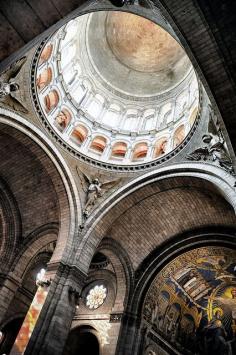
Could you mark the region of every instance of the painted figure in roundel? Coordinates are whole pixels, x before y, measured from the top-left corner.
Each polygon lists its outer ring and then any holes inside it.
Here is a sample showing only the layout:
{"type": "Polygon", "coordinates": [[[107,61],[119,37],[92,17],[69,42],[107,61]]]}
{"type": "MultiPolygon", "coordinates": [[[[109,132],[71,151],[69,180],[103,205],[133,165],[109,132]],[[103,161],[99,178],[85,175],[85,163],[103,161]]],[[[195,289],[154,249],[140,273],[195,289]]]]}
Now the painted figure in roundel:
{"type": "Polygon", "coordinates": [[[152,326],[152,331],[163,338],[171,345],[172,344],[179,350],[181,354],[210,355],[231,355],[236,354],[236,251],[228,248],[212,247],[198,248],[181,255],[168,264],[156,277],[148,291],[144,302],[143,311],[143,319],[152,326]]]}

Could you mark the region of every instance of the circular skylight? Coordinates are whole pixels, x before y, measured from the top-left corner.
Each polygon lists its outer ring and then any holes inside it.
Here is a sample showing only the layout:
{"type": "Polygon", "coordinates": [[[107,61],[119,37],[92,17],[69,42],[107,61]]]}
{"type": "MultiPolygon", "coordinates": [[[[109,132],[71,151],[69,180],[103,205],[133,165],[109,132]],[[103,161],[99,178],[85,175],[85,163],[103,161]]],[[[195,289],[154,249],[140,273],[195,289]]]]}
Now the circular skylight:
{"type": "Polygon", "coordinates": [[[42,48],[37,63],[35,82],[39,111],[63,145],[80,156],[112,165],[127,166],[142,164],[156,160],[168,154],[182,143],[193,125],[198,112],[199,96],[198,82],[190,61],[179,43],[163,28],[144,18],[130,13],[111,11],[102,11],[81,16],[71,21],[54,34],[42,48]]]}

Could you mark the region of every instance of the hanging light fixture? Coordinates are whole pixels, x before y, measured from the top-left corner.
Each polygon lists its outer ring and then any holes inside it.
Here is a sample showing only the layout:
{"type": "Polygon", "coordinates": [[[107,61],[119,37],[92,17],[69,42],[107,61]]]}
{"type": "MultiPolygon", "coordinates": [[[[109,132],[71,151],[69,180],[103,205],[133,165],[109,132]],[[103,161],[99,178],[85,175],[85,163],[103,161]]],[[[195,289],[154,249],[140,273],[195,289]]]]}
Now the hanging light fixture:
{"type": "Polygon", "coordinates": [[[50,280],[45,280],[45,275],[46,271],[43,267],[37,274],[36,279],[36,284],[39,288],[39,286],[43,287],[47,286],[46,287],[50,286],[51,282],[50,280]]]}

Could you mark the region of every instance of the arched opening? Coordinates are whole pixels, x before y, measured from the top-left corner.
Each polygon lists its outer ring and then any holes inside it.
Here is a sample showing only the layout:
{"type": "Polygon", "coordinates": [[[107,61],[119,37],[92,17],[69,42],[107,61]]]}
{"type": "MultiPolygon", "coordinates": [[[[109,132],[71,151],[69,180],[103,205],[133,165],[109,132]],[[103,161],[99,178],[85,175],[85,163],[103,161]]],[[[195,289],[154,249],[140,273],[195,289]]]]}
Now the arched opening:
{"type": "Polygon", "coordinates": [[[39,64],[42,64],[46,62],[51,56],[53,48],[53,46],[54,45],[50,44],[48,45],[44,48],[42,52],[39,60],[39,64]]]}
{"type": "Polygon", "coordinates": [[[82,125],[78,125],[73,131],[71,137],[72,139],[75,143],[80,145],[84,142],[88,135],[88,129],[82,125]]]}
{"type": "Polygon", "coordinates": [[[49,85],[52,79],[52,70],[51,68],[47,68],[42,71],[37,78],[36,83],[39,90],[43,89],[44,88],[48,85],[49,85]]]}
{"type": "Polygon", "coordinates": [[[147,143],[143,142],[136,144],[134,150],[133,157],[133,161],[139,160],[140,159],[144,159],[147,155],[148,147],[147,143]]]}
{"type": "Polygon", "coordinates": [[[173,140],[173,148],[175,148],[184,140],[185,136],[185,129],[184,125],[182,125],[178,127],[174,133],[173,140]]]}
{"type": "Polygon", "coordinates": [[[196,108],[194,108],[190,115],[189,119],[189,123],[191,127],[192,127],[195,121],[198,111],[198,109],[196,108]]]}
{"type": "Polygon", "coordinates": [[[44,101],[46,111],[49,112],[57,106],[59,101],[59,95],[57,91],[56,90],[52,90],[49,94],[45,96],[44,101]]]}
{"type": "MultiPolygon", "coordinates": [[[[20,232],[11,248],[12,258],[5,273],[1,275],[1,299],[5,301],[0,303],[0,330],[5,338],[5,330],[3,327],[18,315],[24,318],[28,312],[32,304],[36,290],[36,276],[41,268],[46,268],[47,264],[50,260],[54,251],[57,238],[63,228],[59,230],[58,226],[58,222],[60,218],[59,206],[61,196],[67,196],[63,182],[57,170],[57,165],[47,156],[47,146],[43,144],[43,133],[42,138],[41,146],[35,142],[33,132],[30,138],[19,130],[1,122],[0,144],[3,155],[0,166],[0,175],[4,176],[11,194],[8,193],[9,197],[10,207],[14,207],[14,200],[17,208],[15,215],[19,212],[21,223],[21,227],[20,232]],[[16,168],[18,172],[16,176],[13,172],[16,168]],[[27,185],[23,182],[27,180],[27,185]]],[[[11,347],[19,330],[20,325],[11,336],[11,341],[7,341],[8,347],[11,347]]],[[[66,198],[62,199],[68,214],[70,213],[69,207],[66,198]]],[[[14,220],[8,212],[8,218],[13,229],[14,220]]],[[[63,235],[63,239],[69,236],[65,228],[63,235]]],[[[0,189],[6,190],[5,185],[1,184],[0,189]]],[[[31,335],[33,328],[32,326],[27,334],[31,335]]],[[[37,303],[42,308],[44,301],[37,303]]],[[[18,232],[18,224],[15,228],[18,232]]],[[[64,249],[60,247],[62,254],[64,249]]],[[[12,236],[9,232],[7,236],[12,236]]],[[[9,353],[4,351],[0,353],[9,353]]]]}
{"type": "Polygon", "coordinates": [[[156,158],[160,156],[161,156],[166,153],[167,142],[167,138],[165,137],[158,139],[155,145],[154,157],[156,158]]]}
{"type": "Polygon", "coordinates": [[[99,355],[100,354],[99,347],[99,343],[98,339],[96,335],[95,336],[96,332],[92,327],[86,326],[82,326],[74,329],[70,332],[63,355],[95,355],[99,355]]]}
{"type": "MultiPolygon", "coordinates": [[[[176,349],[182,354],[235,354],[235,318],[236,280],[234,270],[236,253],[234,249],[220,245],[209,244],[202,247],[196,247],[185,252],[174,258],[156,274],[146,293],[142,309],[142,318],[158,339],[160,337],[166,341],[158,343],[169,353],[172,349],[176,349]],[[228,276],[221,278],[223,274],[228,276]]],[[[147,331],[140,354],[145,353],[144,349],[152,344],[152,334],[147,331]]],[[[209,240],[208,236],[204,237],[209,240]]]]}
{"type": "Polygon", "coordinates": [[[107,142],[106,138],[102,137],[103,136],[98,136],[94,138],[91,144],[90,149],[96,152],[96,153],[101,154],[104,152],[107,142]]]}
{"type": "Polygon", "coordinates": [[[117,158],[124,158],[126,154],[127,148],[127,144],[123,142],[118,142],[114,144],[112,148],[112,152],[111,156],[117,158]]]}
{"type": "Polygon", "coordinates": [[[9,354],[11,350],[14,343],[16,337],[23,322],[24,318],[22,317],[17,317],[19,318],[15,318],[10,321],[1,329],[0,338],[0,353],[3,354],[9,354]]]}
{"type": "Polygon", "coordinates": [[[69,124],[71,120],[71,116],[70,112],[66,109],[65,108],[61,110],[61,111],[57,116],[55,120],[55,123],[57,127],[60,131],[64,131],[65,129],[69,124]]]}

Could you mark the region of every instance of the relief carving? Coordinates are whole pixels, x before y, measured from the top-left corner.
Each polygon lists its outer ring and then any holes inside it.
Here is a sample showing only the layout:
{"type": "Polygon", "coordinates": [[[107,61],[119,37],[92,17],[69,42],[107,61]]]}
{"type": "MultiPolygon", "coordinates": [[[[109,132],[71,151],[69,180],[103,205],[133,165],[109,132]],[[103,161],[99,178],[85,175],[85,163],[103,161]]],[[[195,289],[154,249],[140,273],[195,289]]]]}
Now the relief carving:
{"type": "Polygon", "coordinates": [[[188,154],[186,158],[193,161],[207,161],[214,162],[226,171],[235,177],[235,172],[233,167],[232,162],[227,149],[226,143],[219,125],[218,121],[211,117],[208,129],[208,133],[202,136],[202,140],[205,145],[198,148],[189,154],[188,154]]]}
{"type": "Polygon", "coordinates": [[[0,103],[2,103],[9,108],[19,112],[25,113],[29,112],[28,111],[23,105],[20,101],[19,97],[17,95],[18,90],[19,92],[20,87],[17,78],[18,75],[26,61],[26,57],[23,57],[23,58],[19,60],[15,63],[7,70],[0,76],[0,103]]]}

